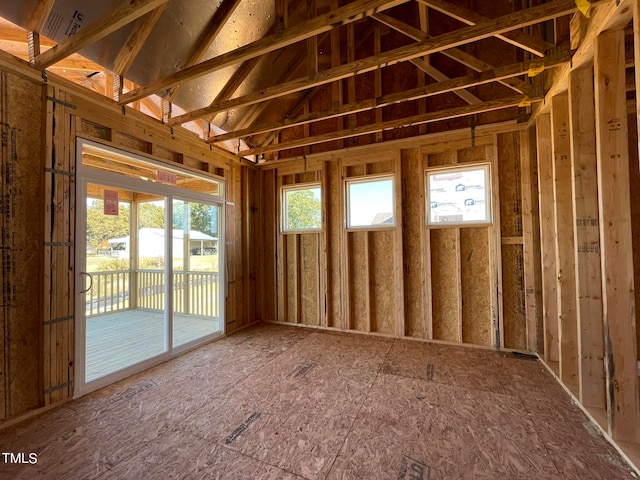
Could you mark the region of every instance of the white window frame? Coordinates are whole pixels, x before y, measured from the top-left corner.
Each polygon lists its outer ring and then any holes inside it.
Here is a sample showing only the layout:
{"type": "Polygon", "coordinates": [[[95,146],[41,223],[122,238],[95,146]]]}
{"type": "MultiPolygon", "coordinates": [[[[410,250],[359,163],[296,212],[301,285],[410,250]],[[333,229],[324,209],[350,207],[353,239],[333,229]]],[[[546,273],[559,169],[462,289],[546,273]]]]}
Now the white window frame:
{"type": "Polygon", "coordinates": [[[394,174],[385,174],[383,175],[372,175],[346,178],[344,182],[345,186],[345,215],[344,224],[346,229],[350,231],[388,229],[392,229],[397,226],[396,213],[396,183],[394,174]],[[350,191],[349,186],[353,184],[377,182],[391,180],[391,184],[392,188],[391,192],[392,212],[393,223],[361,225],[350,225],[351,212],[350,191]]]}
{"type": "Polygon", "coordinates": [[[304,183],[282,186],[281,189],[280,202],[281,206],[280,211],[281,216],[280,229],[283,234],[307,233],[320,232],[322,231],[323,221],[322,207],[323,197],[322,186],[320,182],[315,182],[311,183],[304,183]],[[287,220],[288,204],[286,194],[289,192],[315,189],[317,188],[320,192],[320,227],[302,228],[291,229],[287,227],[287,220]]]}
{"type": "Polygon", "coordinates": [[[428,227],[436,228],[439,227],[452,227],[487,226],[493,224],[492,205],[492,183],[491,164],[486,161],[481,163],[463,164],[429,168],[425,172],[425,188],[426,210],[426,223],[428,227]],[[430,184],[430,179],[432,175],[441,175],[449,172],[454,173],[461,170],[465,171],[474,170],[484,170],[485,184],[484,202],[485,208],[485,220],[470,220],[448,221],[435,222],[431,220],[432,206],[430,184]]]}

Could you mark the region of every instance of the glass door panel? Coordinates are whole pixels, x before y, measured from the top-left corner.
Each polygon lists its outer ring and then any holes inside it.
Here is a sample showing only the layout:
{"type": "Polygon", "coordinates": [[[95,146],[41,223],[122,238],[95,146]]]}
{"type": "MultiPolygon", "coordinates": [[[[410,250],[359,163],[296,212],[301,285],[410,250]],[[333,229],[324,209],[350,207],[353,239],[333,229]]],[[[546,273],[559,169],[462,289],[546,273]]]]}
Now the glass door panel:
{"type": "MultiPolygon", "coordinates": [[[[163,297],[164,271],[141,279],[140,266],[147,264],[151,251],[155,262],[164,257],[164,235],[157,236],[151,241],[143,234],[144,228],[132,228],[140,217],[140,206],[137,202],[137,192],[87,183],[86,217],[85,297],[85,383],[91,382],[161,354],[167,351],[164,306],[158,303],[158,297],[163,297]]],[[[161,224],[157,226],[162,231],[164,224],[164,201],[157,207],[161,214],[161,224]]]]}
{"type": "Polygon", "coordinates": [[[173,277],[174,281],[173,296],[173,348],[223,331],[220,320],[220,277],[219,273],[220,259],[219,245],[220,231],[219,221],[220,213],[219,206],[186,201],[175,199],[173,203],[173,277]]]}

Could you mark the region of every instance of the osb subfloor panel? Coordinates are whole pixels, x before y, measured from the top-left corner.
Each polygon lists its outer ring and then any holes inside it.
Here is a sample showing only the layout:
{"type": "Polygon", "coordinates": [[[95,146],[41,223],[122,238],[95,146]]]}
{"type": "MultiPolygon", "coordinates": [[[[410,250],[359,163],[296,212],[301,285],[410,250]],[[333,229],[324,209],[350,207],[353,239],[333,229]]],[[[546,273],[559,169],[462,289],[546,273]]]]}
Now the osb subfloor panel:
{"type": "Polygon", "coordinates": [[[272,325],[260,325],[214,343],[32,419],[0,432],[0,452],[38,453],[38,464],[3,464],[0,460],[0,478],[23,479],[43,478],[60,479],[192,479],[529,479],[544,480],[636,478],[625,464],[539,362],[487,351],[355,335],[329,333],[272,325]]]}

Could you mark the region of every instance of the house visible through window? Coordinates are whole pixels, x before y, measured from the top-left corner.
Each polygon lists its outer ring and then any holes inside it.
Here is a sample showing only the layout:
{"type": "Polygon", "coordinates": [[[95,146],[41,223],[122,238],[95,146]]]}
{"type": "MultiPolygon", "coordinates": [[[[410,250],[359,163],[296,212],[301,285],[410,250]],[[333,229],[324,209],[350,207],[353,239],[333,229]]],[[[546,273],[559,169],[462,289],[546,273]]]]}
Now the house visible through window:
{"type": "Polygon", "coordinates": [[[426,171],[427,225],[445,225],[449,226],[465,224],[476,224],[491,223],[490,169],[488,163],[479,165],[469,165],[435,169],[426,171]]]}

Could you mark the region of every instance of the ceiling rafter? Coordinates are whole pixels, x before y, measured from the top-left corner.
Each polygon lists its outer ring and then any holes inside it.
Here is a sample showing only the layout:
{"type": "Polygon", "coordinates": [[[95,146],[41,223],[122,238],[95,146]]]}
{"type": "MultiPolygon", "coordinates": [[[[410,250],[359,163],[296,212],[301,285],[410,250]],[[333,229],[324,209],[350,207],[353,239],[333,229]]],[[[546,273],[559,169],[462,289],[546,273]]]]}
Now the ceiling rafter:
{"type": "MultiPolygon", "coordinates": [[[[423,41],[431,38],[431,36],[416,28],[385,14],[376,14],[372,17],[380,22],[385,24],[397,31],[417,41],[423,41]]],[[[480,71],[491,70],[495,67],[460,49],[456,48],[444,50],[440,53],[476,71],[480,71]]],[[[508,78],[499,82],[519,93],[525,93],[530,85],[518,79],[514,78],[508,78]]]]}
{"type": "MultiPolygon", "coordinates": [[[[85,75],[89,73],[105,71],[104,67],[82,57],[78,58],[74,55],[73,55],[58,62],[49,68],[59,71],[62,70],[84,72],[85,75]]],[[[23,55],[15,55],[19,58],[22,58],[23,60],[28,61],[28,57],[23,55]]]]}
{"type": "MultiPolygon", "coordinates": [[[[73,54],[63,60],[58,62],[50,68],[83,71],[88,72],[103,71],[104,67],[77,54],[73,54]]],[[[17,40],[9,39],[13,37],[3,35],[5,30],[0,28],[0,47],[3,51],[28,62],[29,58],[26,40],[24,36],[17,40]]],[[[52,47],[52,42],[42,42],[40,46],[47,50],[52,47]]]]}
{"type": "MultiPolygon", "coordinates": [[[[239,5],[241,0],[224,0],[216,10],[209,24],[204,38],[197,44],[195,48],[189,56],[185,66],[189,67],[194,65],[201,61],[205,56],[209,48],[218,36],[220,32],[236,9],[239,5]]],[[[176,85],[166,98],[171,102],[175,99],[180,89],[180,85],[176,85]]]]}
{"type": "MultiPolygon", "coordinates": [[[[347,104],[324,111],[316,111],[295,117],[287,118],[281,121],[261,124],[245,129],[214,136],[209,139],[209,143],[216,143],[225,141],[273,131],[304,124],[343,116],[402,102],[415,100],[493,82],[505,78],[527,74],[530,68],[531,62],[519,62],[489,71],[475,73],[441,82],[414,88],[410,90],[388,94],[380,97],[347,104]]],[[[543,63],[546,69],[554,68],[569,63],[569,57],[546,57],[542,59],[536,60],[536,64],[543,63]]]]}
{"type": "MultiPolygon", "coordinates": [[[[438,82],[449,80],[450,78],[432,65],[421,58],[415,58],[409,61],[415,66],[438,82]]],[[[461,89],[453,92],[456,95],[465,101],[466,103],[471,104],[479,103],[483,100],[481,100],[466,89],[461,89]]]]}
{"type": "MultiPolygon", "coordinates": [[[[473,25],[487,21],[490,18],[479,14],[474,11],[458,5],[442,0],[417,0],[421,3],[426,5],[431,8],[451,17],[467,25],[473,25]]],[[[538,38],[521,31],[516,30],[498,34],[495,36],[504,41],[540,57],[544,56],[546,51],[555,47],[555,45],[546,42],[538,38]]]]}
{"type": "MultiPolygon", "coordinates": [[[[321,91],[321,87],[315,87],[305,92],[294,107],[287,116],[287,118],[292,118],[302,110],[308,102],[312,100],[317,93],[321,91]]],[[[359,50],[360,48],[374,32],[373,23],[369,23],[364,31],[358,36],[359,38],[355,46],[355,50],[359,50]]],[[[267,145],[276,139],[277,134],[277,130],[272,130],[270,134],[261,142],[261,146],[267,145]]],[[[267,107],[270,102],[264,102],[256,105],[256,107],[261,106],[267,107]]],[[[334,59],[338,62],[340,60],[334,59]]],[[[266,133],[267,131],[259,133],[266,133]]],[[[339,32],[335,32],[339,35],[339,32]]],[[[332,36],[332,42],[334,39],[332,36]]]]}
{"type": "MultiPolygon", "coordinates": [[[[291,79],[292,76],[299,67],[304,63],[307,58],[307,52],[304,50],[300,50],[297,55],[294,56],[286,67],[282,70],[282,74],[276,79],[275,84],[280,84],[291,79]]],[[[262,102],[253,105],[249,112],[243,116],[240,124],[240,128],[246,125],[250,125],[267,109],[268,109],[271,102],[262,102]]],[[[318,37],[318,44],[323,43],[329,34],[328,32],[318,37]]],[[[312,97],[310,96],[306,99],[310,100],[312,97]]]]}
{"type": "MultiPolygon", "coordinates": [[[[523,99],[523,95],[495,100],[423,114],[361,126],[345,129],[341,131],[333,132],[276,144],[240,151],[237,155],[244,157],[316,144],[394,129],[419,125],[503,109],[518,106],[523,99]]],[[[530,99],[530,101],[541,101],[542,97],[530,99]]]]}
{"type": "Polygon", "coordinates": [[[34,9],[31,17],[28,23],[27,30],[35,32],[40,33],[55,3],[55,0],[39,0],[37,5],[34,9]]]}
{"type": "MultiPolygon", "coordinates": [[[[308,58],[306,48],[298,52],[294,55],[278,77],[275,80],[275,84],[279,84],[288,80],[290,80],[291,76],[301,65],[305,63],[308,58]]],[[[249,112],[243,115],[242,124],[250,124],[261,115],[264,110],[268,108],[270,102],[264,102],[262,103],[254,104],[249,112]]]]}
{"type": "Polygon", "coordinates": [[[169,125],[176,125],[232,108],[249,105],[346,78],[387,66],[469,43],[515,29],[528,26],[574,12],[577,8],[573,0],[556,0],[534,7],[513,13],[472,26],[466,27],[419,42],[339,66],[319,73],[311,78],[302,78],[255,92],[214,105],[193,111],[171,119],[169,125]]]}
{"type": "Polygon", "coordinates": [[[148,13],[137,21],[135,26],[114,61],[113,70],[116,75],[124,76],[129,69],[151,33],[157,22],[160,18],[166,8],[167,2],[165,4],[148,13]]]}
{"type": "Polygon", "coordinates": [[[169,0],[131,0],[116,8],[112,12],[89,25],[80,29],[77,33],[61,42],[55,46],[35,57],[33,66],[38,69],[44,69],[87,46],[98,41],[160,6],[169,0]]]}
{"type": "Polygon", "coordinates": [[[336,28],[342,25],[357,21],[378,11],[388,9],[406,2],[408,0],[358,0],[338,9],[303,22],[262,38],[247,45],[192,66],[180,70],[169,76],[137,89],[122,96],[120,104],[126,104],[149,95],[165,90],[179,84],[242,62],[249,59],[254,58],[336,28]]]}

